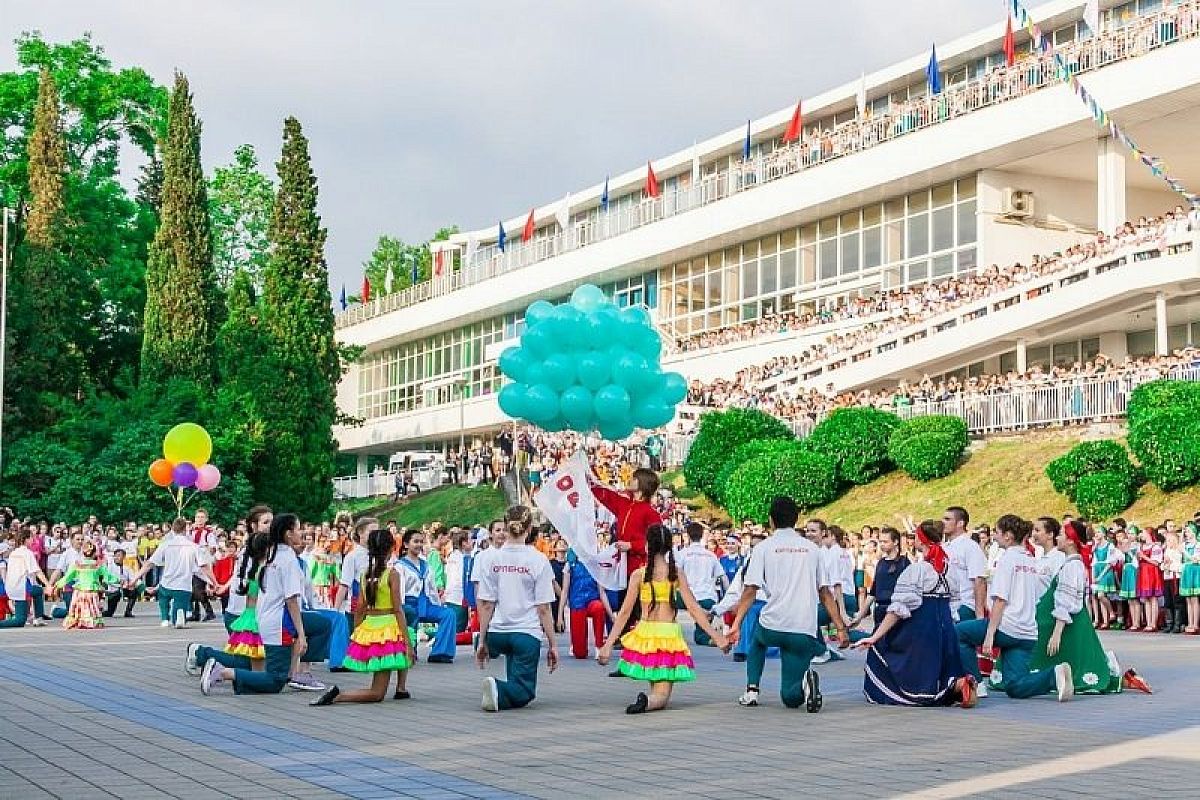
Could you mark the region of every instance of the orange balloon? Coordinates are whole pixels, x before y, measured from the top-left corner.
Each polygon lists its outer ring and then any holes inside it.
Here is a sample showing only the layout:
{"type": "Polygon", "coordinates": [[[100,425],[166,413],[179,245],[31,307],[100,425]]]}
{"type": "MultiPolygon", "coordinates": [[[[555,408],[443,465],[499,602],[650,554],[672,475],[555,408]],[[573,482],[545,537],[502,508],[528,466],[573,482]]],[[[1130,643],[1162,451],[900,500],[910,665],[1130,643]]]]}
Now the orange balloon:
{"type": "Polygon", "coordinates": [[[166,459],[157,459],[150,466],[148,472],[151,481],[156,485],[162,487],[168,487],[172,482],[174,465],[166,459]]]}

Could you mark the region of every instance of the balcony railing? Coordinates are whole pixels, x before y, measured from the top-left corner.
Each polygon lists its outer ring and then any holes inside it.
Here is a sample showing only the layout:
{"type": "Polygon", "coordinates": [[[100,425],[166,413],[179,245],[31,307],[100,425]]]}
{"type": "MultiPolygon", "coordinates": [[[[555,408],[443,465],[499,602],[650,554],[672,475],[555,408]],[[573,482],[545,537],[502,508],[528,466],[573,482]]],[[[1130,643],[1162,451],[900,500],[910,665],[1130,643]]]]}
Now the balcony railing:
{"type": "MultiPolygon", "coordinates": [[[[929,127],[1030,94],[1063,81],[1053,59],[1041,54],[946,88],[940,95],[910,100],[879,115],[848,121],[829,131],[811,135],[685,186],[633,205],[619,206],[558,232],[526,242],[510,241],[503,253],[493,244],[482,246],[459,270],[336,314],[336,327],[350,326],[376,316],[452,292],[710,204],[733,195],[929,127]]],[[[1120,28],[1055,48],[1073,74],[1080,74],[1146,54],[1167,45],[1200,36],[1200,0],[1188,0],[1120,28]]]]}

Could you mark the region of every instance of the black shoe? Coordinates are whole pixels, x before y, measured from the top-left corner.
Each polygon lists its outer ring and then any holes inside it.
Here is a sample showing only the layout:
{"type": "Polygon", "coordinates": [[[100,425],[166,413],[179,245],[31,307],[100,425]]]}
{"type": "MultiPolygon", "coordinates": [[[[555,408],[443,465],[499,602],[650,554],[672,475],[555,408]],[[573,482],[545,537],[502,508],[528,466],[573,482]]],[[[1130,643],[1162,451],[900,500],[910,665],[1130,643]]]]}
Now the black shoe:
{"type": "Polygon", "coordinates": [[[201,619],[198,615],[196,616],[191,616],[187,617],[187,622],[197,623],[201,621],[201,619]]]}
{"type": "Polygon", "coordinates": [[[625,676],[618,670],[615,670],[609,673],[608,672],[608,677],[613,678],[620,678],[625,676]]]}
{"type": "Polygon", "coordinates": [[[747,655],[744,653],[733,653],[733,661],[736,663],[744,663],[747,659],[747,655]]]}
{"type": "Polygon", "coordinates": [[[803,685],[806,704],[806,711],[809,713],[816,713],[820,711],[823,704],[823,698],[820,691],[819,678],[818,674],[814,670],[810,669],[805,673],[803,680],[803,685]]]}
{"type": "Polygon", "coordinates": [[[411,699],[411,694],[407,691],[397,690],[393,695],[393,700],[404,700],[411,699]]]}
{"type": "Polygon", "coordinates": [[[427,663],[449,664],[453,663],[453,657],[444,655],[431,655],[427,657],[427,663]]]}
{"type": "Polygon", "coordinates": [[[310,706],[327,706],[333,704],[340,693],[338,686],[333,685],[319,696],[318,698],[310,702],[310,706]]]}
{"type": "Polygon", "coordinates": [[[648,709],[648,696],[644,693],[639,693],[634,703],[630,704],[626,709],[626,714],[639,714],[646,713],[648,709]]]}
{"type": "Polygon", "coordinates": [[[203,618],[202,622],[208,622],[212,621],[216,618],[214,613],[207,613],[203,618]]]}
{"type": "Polygon", "coordinates": [[[342,665],[337,667],[331,667],[328,671],[332,673],[347,673],[351,671],[342,665]]]}
{"type": "Polygon", "coordinates": [[[123,614],[124,618],[134,618],[134,614],[130,611],[128,611],[123,614]]]}
{"type": "Polygon", "coordinates": [[[43,615],[39,618],[45,621],[52,621],[54,617],[46,615],[43,615]]]}

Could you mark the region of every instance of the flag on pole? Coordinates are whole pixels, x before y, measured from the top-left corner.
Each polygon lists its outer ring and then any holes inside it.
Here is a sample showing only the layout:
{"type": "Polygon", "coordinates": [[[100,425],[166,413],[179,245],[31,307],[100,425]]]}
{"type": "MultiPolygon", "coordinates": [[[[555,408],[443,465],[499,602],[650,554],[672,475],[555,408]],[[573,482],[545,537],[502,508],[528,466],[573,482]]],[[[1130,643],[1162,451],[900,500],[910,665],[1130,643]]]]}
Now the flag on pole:
{"type": "Polygon", "coordinates": [[[343,283],[341,290],[340,296],[339,300],[342,312],[346,310],[348,306],[347,296],[345,284],[343,283]]]}
{"type": "Polygon", "coordinates": [[[750,120],[747,119],[745,136],[743,146],[743,161],[749,161],[751,157],[751,148],[752,144],[751,139],[751,125],[750,120]]]}
{"type": "Polygon", "coordinates": [[[471,264],[477,252],[479,243],[478,239],[472,235],[468,235],[462,263],[463,268],[471,264]]]}
{"type": "Polygon", "coordinates": [[[701,159],[698,144],[694,139],[692,150],[692,180],[693,184],[698,183],[701,176],[701,159]]]}
{"type": "Polygon", "coordinates": [[[580,451],[561,464],[552,479],[543,486],[534,497],[534,502],[569,545],[576,556],[602,588],[617,591],[626,587],[625,565],[619,551],[611,545],[603,550],[599,548],[596,534],[597,504],[588,484],[588,464],[584,452],[580,451]]]}
{"type": "Polygon", "coordinates": [[[443,250],[439,249],[434,252],[433,261],[434,259],[434,272],[436,277],[442,277],[444,270],[444,261],[445,251],[443,250]]]}
{"type": "Polygon", "coordinates": [[[791,119],[783,137],[782,142],[787,143],[799,140],[802,134],[803,128],[803,123],[801,101],[798,101],[791,119]]]}
{"type": "Polygon", "coordinates": [[[411,275],[411,285],[415,286],[419,281],[419,266],[420,260],[415,254],[412,258],[411,275]]]}
{"type": "Polygon", "coordinates": [[[566,231],[570,222],[570,213],[571,197],[568,192],[555,210],[555,218],[561,230],[566,231]]]}
{"type": "Polygon", "coordinates": [[[533,238],[536,228],[534,213],[534,209],[531,208],[522,232],[522,241],[527,242],[533,238]]]}
{"type": "Polygon", "coordinates": [[[603,189],[600,198],[600,206],[602,210],[607,211],[609,206],[609,177],[606,176],[603,189]]]}
{"type": "Polygon", "coordinates": [[[1006,29],[1003,44],[1003,52],[1005,56],[1006,65],[1010,67],[1014,65],[1016,57],[1016,44],[1011,15],[1009,15],[1006,22],[1006,29]]]}
{"type": "Polygon", "coordinates": [[[498,236],[497,245],[500,252],[505,252],[507,237],[502,221],[498,223],[498,236]]]}
{"type": "Polygon", "coordinates": [[[646,195],[652,198],[657,198],[660,194],[660,189],[658,180],[650,162],[648,160],[647,165],[647,171],[644,189],[646,195]]]}
{"type": "Polygon", "coordinates": [[[1087,0],[1083,13],[1083,18],[1087,25],[1093,36],[1098,35],[1100,26],[1100,15],[1099,0],[1087,0]]]}
{"type": "Polygon", "coordinates": [[[930,59],[926,69],[926,74],[928,87],[930,94],[935,95],[940,94],[942,90],[942,83],[939,66],[936,54],[936,45],[932,45],[930,59]]]}
{"type": "Polygon", "coordinates": [[[395,276],[392,265],[389,264],[385,279],[385,294],[391,294],[393,290],[395,276]]]}
{"type": "Polygon", "coordinates": [[[860,80],[858,90],[856,96],[856,105],[859,118],[865,117],[866,109],[866,86],[865,73],[860,73],[860,80]]]}
{"type": "Polygon", "coordinates": [[[368,275],[364,274],[361,290],[361,302],[366,305],[370,300],[371,287],[368,275]]]}

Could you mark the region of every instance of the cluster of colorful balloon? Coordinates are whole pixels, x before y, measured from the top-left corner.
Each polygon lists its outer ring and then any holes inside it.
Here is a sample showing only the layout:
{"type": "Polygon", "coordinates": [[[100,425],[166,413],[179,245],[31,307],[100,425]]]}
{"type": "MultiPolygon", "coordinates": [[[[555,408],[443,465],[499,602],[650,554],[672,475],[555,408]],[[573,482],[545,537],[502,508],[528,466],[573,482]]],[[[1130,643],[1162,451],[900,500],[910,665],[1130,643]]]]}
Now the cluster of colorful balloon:
{"type": "Polygon", "coordinates": [[[172,427],[163,440],[163,457],[154,461],[149,468],[149,477],[155,485],[166,488],[173,484],[180,489],[191,488],[201,492],[207,492],[218,487],[222,476],[217,467],[207,462],[212,453],[212,439],[204,428],[194,423],[182,423],[172,427]]]}
{"type": "Polygon", "coordinates": [[[525,313],[526,328],[519,346],[507,348],[498,359],[501,372],[513,382],[502,387],[497,398],[501,409],[511,417],[528,421],[548,431],[574,430],[585,434],[597,429],[606,440],[627,438],[636,428],[652,429],[667,424],[674,417],[676,405],[686,397],[687,381],[677,373],[660,371],[661,340],[646,311],[639,307],[618,309],[597,286],[588,284],[576,289],[568,302],[556,306],[543,300],[532,303],[525,313]]]}

